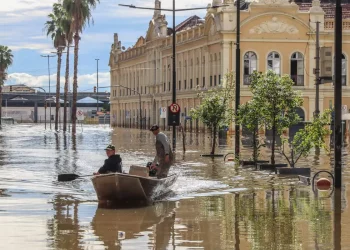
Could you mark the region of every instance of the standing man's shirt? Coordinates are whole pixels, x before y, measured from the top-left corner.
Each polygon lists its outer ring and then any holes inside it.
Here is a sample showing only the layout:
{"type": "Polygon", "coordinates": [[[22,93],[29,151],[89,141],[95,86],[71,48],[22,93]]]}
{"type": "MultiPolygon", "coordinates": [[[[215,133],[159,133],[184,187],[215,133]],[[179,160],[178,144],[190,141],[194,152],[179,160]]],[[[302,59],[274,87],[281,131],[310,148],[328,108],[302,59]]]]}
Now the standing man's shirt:
{"type": "Polygon", "coordinates": [[[172,154],[169,141],[167,137],[164,133],[160,132],[156,135],[156,150],[157,152],[153,162],[154,164],[158,162],[164,161],[165,157],[165,155],[169,155],[171,161],[172,157],[170,157],[171,152],[172,154]]]}
{"type": "Polygon", "coordinates": [[[121,155],[115,154],[115,155],[111,155],[109,158],[105,160],[104,164],[98,171],[98,173],[103,174],[110,172],[117,173],[115,172],[122,173],[122,160],[120,156],[121,155]]]}

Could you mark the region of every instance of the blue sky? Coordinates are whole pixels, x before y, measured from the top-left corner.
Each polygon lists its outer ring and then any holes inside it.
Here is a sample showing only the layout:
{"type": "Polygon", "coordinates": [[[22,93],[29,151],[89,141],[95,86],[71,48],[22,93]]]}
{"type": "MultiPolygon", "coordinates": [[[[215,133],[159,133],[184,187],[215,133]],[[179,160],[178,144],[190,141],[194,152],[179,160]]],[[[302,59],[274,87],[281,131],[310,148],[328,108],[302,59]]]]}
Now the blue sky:
{"type": "MultiPolygon", "coordinates": [[[[9,69],[9,78],[5,85],[24,84],[31,86],[43,87],[48,90],[48,74],[47,59],[39,55],[51,54],[55,50],[50,39],[43,29],[48,15],[52,9],[52,4],[59,0],[10,0],[0,4],[0,44],[5,45],[14,51],[14,63],[9,69]]],[[[96,58],[99,58],[99,86],[109,86],[109,69],[108,65],[109,55],[114,33],[118,33],[123,46],[131,48],[140,36],[145,36],[150,21],[153,15],[153,10],[136,10],[118,6],[118,4],[131,4],[138,6],[154,7],[154,0],[100,0],[100,3],[93,12],[94,24],[86,27],[81,37],[79,59],[79,76],[78,91],[92,91],[96,83],[96,58]]],[[[206,0],[176,0],[176,8],[206,7],[212,1],[206,0]]],[[[57,58],[50,58],[51,91],[55,91],[56,81],[57,58]]],[[[176,23],[180,22],[192,15],[205,16],[206,10],[178,12],[176,23]]],[[[172,0],[162,0],[162,8],[172,8],[172,0]]],[[[166,16],[170,27],[172,26],[172,17],[170,12],[163,12],[166,16]]],[[[70,55],[70,74],[73,75],[73,53],[70,55]]],[[[61,76],[62,82],[64,77],[64,67],[61,76]]],[[[62,66],[66,65],[64,55],[62,66]]]]}

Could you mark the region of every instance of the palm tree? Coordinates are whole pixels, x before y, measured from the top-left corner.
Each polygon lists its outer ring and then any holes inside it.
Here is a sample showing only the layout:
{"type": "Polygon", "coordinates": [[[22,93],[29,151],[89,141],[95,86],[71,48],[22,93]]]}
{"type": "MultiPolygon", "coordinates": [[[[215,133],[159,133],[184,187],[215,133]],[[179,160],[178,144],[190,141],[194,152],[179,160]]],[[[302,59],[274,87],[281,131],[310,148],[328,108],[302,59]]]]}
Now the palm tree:
{"type": "Polygon", "coordinates": [[[65,15],[62,21],[62,26],[64,33],[67,46],[66,63],[65,81],[64,88],[64,102],[63,123],[63,131],[67,131],[67,106],[69,79],[69,65],[70,47],[72,43],[73,37],[72,24],[71,26],[72,21],[71,17],[68,14],[64,8],[65,15]]]}
{"type": "Polygon", "coordinates": [[[53,6],[53,13],[48,15],[49,20],[45,24],[45,28],[47,32],[47,36],[51,35],[52,41],[53,39],[54,46],[57,50],[57,74],[56,95],[56,105],[55,126],[55,130],[58,131],[58,123],[60,103],[60,76],[61,66],[62,52],[65,48],[66,42],[63,24],[66,15],[65,11],[60,3],[54,3],[53,6]]]}
{"type": "Polygon", "coordinates": [[[66,63],[65,81],[64,90],[64,108],[63,127],[63,131],[66,131],[67,129],[67,106],[69,79],[69,67],[70,45],[72,44],[73,36],[70,23],[71,23],[71,19],[67,16],[67,17],[66,21],[67,25],[65,25],[65,34],[67,46],[66,63]]]}
{"type": "Polygon", "coordinates": [[[2,107],[2,88],[4,85],[4,83],[7,78],[7,72],[6,72],[9,66],[11,66],[13,62],[13,57],[12,50],[10,49],[6,46],[0,45],[0,124],[1,126],[2,107]]]}
{"type": "Polygon", "coordinates": [[[72,115],[72,134],[76,134],[76,112],[77,92],[78,82],[77,78],[78,74],[78,55],[80,36],[80,32],[81,34],[85,25],[90,23],[90,21],[93,21],[92,17],[91,12],[96,6],[100,1],[98,0],[64,0],[63,5],[68,14],[72,19],[72,32],[75,32],[73,37],[74,41],[74,65],[73,88],[73,92],[72,115]]]}

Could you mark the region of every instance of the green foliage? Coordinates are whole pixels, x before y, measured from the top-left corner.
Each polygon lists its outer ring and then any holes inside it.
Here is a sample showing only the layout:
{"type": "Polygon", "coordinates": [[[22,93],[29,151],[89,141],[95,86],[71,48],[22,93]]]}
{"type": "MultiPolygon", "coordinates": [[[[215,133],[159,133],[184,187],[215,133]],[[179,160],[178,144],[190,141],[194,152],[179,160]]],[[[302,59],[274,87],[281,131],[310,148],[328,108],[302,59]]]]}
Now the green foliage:
{"type": "Polygon", "coordinates": [[[262,117],[260,113],[260,107],[254,99],[251,100],[244,104],[240,105],[236,119],[236,122],[244,126],[251,132],[252,132],[253,138],[252,146],[253,148],[253,153],[252,157],[254,162],[256,163],[258,159],[260,154],[259,152],[261,147],[265,147],[265,144],[260,144],[258,136],[258,132],[259,130],[262,126],[263,122],[262,117]]]}
{"type": "Polygon", "coordinates": [[[256,101],[253,99],[244,104],[241,104],[238,111],[238,116],[236,117],[236,121],[240,124],[245,126],[249,131],[253,132],[261,127],[262,121],[262,117],[260,114],[260,106],[258,106],[256,101]]]}
{"type": "Polygon", "coordinates": [[[72,20],[72,29],[75,33],[75,35],[79,35],[77,34],[82,32],[86,25],[87,24],[93,23],[92,12],[92,10],[96,8],[97,4],[100,3],[100,0],[63,0],[63,6],[66,11],[67,11],[68,15],[72,20]]]}
{"type": "Polygon", "coordinates": [[[213,135],[212,154],[214,153],[216,134],[221,127],[227,126],[233,121],[234,111],[232,107],[232,103],[234,99],[234,77],[232,73],[227,73],[224,78],[223,87],[212,89],[206,92],[202,92],[198,95],[201,101],[200,105],[190,110],[190,116],[194,119],[198,119],[201,121],[212,131],[213,135]]]}
{"type": "Polygon", "coordinates": [[[272,144],[271,163],[275,165],[275,147],[276,135],[281,135],[283,129],[290,127],[290,126],[298,123],[301,120],[295,110],[302,105],[303,101],[299,92],[292,89],[294,84],[289,75],[280,76],[272,71],[271,70],[265,73],[255,72],[251,75],[251,90],[253,95],[253,99],[259,109],[262,123],[266,126],[266,128],[272,130],[272,144]]]}
{"type": "Polygon", "coordinates": [[[328,151],[327,145],[325,141],[325,137],[331,133],[330,128],[329,130],[330,118],[331,110],[327,109],[321,116],[315,117],[311,123],[306,125],[304,129],[299,130],[294,137],[292,142],[290,144],[290,157],[287,156],[285,151],[284,146],[287,141],[287,138],[282,138],[283,147],[282,148],[282,153],[289,163],[291,167],[295,167],[295,165],[300,158],[301,157],[306,157],[309,155],[312,148],[322,148],[328,151]]]}
{"type": "Polygon", "coordinates": [[[106,111],[110,111],[110,104],[108,103],[104,103],[103,105],[103,109],[106,111]]]}
{"type": "Polygon", "coordinates": [[[284,129],[298,123],[301,120],[295,111],[297,107],[301,107],[303,103],[300,93],[292,89],[294,84],[289,75],[280,76],[272,71],[271,70],[264,74],[258,72],[254,72],[251,77],[251,88],[253,95],[253,99],[255,100],[258,107],[264,123],[267,129],[273,129],[274,124],[277,133],[281,134],[284,129]]]}
{"type": "Polygon", "coordinates": [[[190,109],[190,116],[194,119],[198,119],[204,123],[208,128],[212,129],[215,127],[219,128],[224,126],[228,126],[232,122],[234,111],[231,104],[234,99],[234,82],[232,72],[225,75],[224,83],[225,83],[223,87],[215,89],[212,89],[206,92],[202,92],[198,95],[202,103],[198,107],[190,109]]]}
{"type": "Polygon", "coordinates": [[[48,15],[49,20],[45,22],[45,29],[47,33],[47,36],[51,35],[51,39],[53,40],[54,47],[61,51],[63,50],[65,45],[66,45],[66,38],[65,31],[70,24],[70,20],[66,11],[60,3],[54,3],[53,6],[53,11],[52,13],[48,15]]]}
{"type": "Polygon", "coordinates": [[[3,86],[5,81],[7,78],[7,72],[6,72],[10,65],[11,66],[13,62],[13,57],[12,50],[10,49],[6,46],[0,45],[0,86],[3,86]]]}

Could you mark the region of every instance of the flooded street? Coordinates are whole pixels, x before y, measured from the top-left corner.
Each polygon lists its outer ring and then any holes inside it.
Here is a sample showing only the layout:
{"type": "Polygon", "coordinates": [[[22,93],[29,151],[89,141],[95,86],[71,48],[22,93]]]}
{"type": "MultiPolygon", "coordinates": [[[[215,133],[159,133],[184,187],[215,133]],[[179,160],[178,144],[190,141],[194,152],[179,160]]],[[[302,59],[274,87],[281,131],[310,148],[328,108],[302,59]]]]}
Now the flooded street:
{"type": "MultiPolygon", "coordinates": [[[[106,157],[104,149],[109,143],[113,143],[122,157],[124,170],[128,171],[130,165],[144,165],[155,157],[154,136],[148,131],[118,128],[114,130],[107,126],[91,126],[77,127],[77,137],[44,129],[44,125],[21,124],[12,126],[5,126],[0,132],[0,249],[160,249],[267,249],[341,249],[350,249],[350,219],[348,201],[349,192],[347,186],[350,175],[346,165],[343,170],[343,191],[341,195],[341,223],[334,221],[333,198],[328,198],[329,192],[319,192],[315,196],[311,187],[299,184],[297,178],[280,177],[269,171],[256,171],[252,168],[236,167],[233,162],[225,163],[222,157],[213,159],[200,157],[201,153],[210,153],[210,139],[208,135],[187,133],[187,152],[183,155],[181,137],[177,142],[176,165],[169,171],[180,175],[168,196],[151,206],[139,208],[106,209],[98,205],[96,194],[89,178],[79,179],[69,182],[57,182],[57,174],[74,173],[80,175],[88,175],[99,169],[106,157]]],[[[330,170],[330,156],[322,151],[320,156],[313,154],[306,159],[301,160],[299,166],[310,166],[313,172],[320,170],[330,170]]],[[[219,153],[233,152],[233,138],[229,137],[225,140],[220,140],[219,153]]],[[[251,151],[242,146],[242,158],[250,159],[251,151]]],[[[348,148],[344,148],[344,162],[348,161],[348,148]]],[[[264,148],[262,159],[268,159],[268,150],[264,148]]],[[[282,163],[287,162],[277,153],[277,159],[282,163]]]]}

